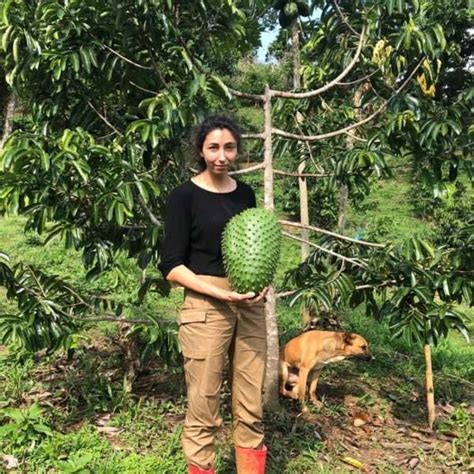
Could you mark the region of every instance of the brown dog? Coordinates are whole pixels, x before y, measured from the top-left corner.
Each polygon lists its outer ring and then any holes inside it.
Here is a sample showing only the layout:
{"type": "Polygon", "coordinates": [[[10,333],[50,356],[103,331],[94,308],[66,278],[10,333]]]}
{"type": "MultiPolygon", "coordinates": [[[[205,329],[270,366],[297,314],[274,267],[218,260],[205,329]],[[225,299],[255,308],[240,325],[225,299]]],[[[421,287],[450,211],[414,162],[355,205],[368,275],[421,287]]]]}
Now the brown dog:
{"type": "Polygon", "coordinates": [[[367,341],[360,335],[349,333],[328,331],[310,330],[290,340],[280,351],[280,394],[296,399],[297,397],[304,406],[307,383],[310,384],[309,393],[311,402],[316,405],[316,388],[321,371],[326,364],[339,361],[349,357],[355,357],[370,361],[372,357],[369,351],[367,341]],[[287,390],[286,385],[293,386],[291,390],[287,390]]]}

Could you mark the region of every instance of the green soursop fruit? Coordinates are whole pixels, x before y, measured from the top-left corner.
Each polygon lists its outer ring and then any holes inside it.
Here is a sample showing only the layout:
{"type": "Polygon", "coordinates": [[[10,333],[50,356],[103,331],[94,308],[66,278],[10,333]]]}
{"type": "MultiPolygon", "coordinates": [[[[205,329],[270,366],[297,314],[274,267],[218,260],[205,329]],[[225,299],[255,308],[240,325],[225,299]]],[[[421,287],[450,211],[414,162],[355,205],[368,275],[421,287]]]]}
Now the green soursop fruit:
{"type": "Polygon", "coordinates": [[[252,291],[257,294],[272,282],[279,259],[281,242],[281,230],[273,214],[261,208],[250,208],[233,217],[227,224],[222,235],[222,250],[225,270],[233,289],[241,293],[252,291]]]}
{"type": "Polygon", "coordinates": [[[285,14],[287,17],[292,19],[297,17],[298,15],[298,8],[297,3],[293,2],[290,2],[285,5],[283,10],[285,14]]]}

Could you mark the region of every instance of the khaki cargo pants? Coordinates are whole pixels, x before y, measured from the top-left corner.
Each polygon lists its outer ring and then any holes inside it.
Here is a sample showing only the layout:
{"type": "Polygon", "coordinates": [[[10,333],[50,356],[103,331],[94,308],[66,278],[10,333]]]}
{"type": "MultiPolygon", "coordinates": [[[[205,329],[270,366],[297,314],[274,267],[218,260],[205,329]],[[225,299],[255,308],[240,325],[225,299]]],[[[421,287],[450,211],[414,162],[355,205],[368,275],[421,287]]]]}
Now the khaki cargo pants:
{"type": "MultiPolygon", "coordinates": [[[[233,433],[235,445],[247,448],[258,448],[263,440],[262,405],[262,396],[266,362],[266,327],[263,301],[252,305],[227,303],[186,289],[184,303],[179,316],[179,339],[184,358],[184,368],[187,388],[188,406],[182,437],[183,448],[187,463],[206,469],[214,464],[214,441],[216,433],[223,422],[219,414],[219,405],[223,371],[228,357],[232,397],[233,433]]],[[[200,276],[225,289],[230,289],[227,278],[207,276],[200,276]]]]}

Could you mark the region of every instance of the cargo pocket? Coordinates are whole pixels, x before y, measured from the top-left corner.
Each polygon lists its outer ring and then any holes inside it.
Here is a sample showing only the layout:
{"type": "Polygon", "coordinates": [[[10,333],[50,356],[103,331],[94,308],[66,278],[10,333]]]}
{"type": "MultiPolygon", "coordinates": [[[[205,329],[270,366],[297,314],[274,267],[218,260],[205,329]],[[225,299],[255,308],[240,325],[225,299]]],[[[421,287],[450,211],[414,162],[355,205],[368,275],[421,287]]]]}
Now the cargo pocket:
{"type": "Polygon", "coordinates": [[[225,354],[214,354],[209,351],[209,337],[220,337],[220,334],[210,335],[206,322],[209,310],[184,308],[180,311],[179,318],[179,340],[184,360],[184,364],[189,398],[198,397],[205,397],[208,401],[209,399],[218,400],[220,390],[222,381],[222,372],[225,354]]]}
{"type": "Polygon", "coordinates": [[[178,316],[178,320],[179,328],[178,337],[183,356],[189,358],[200,360],[204,359],[206,354],[204,350],[199,350],[199,348],[203,347],[206,336],[206,309],[191,309],[182,309],[178,316]]]}
{"type": "MultiPolygon", "coordinates": [[[[180,326],[185,324],[194,323],[205,323],[207,310],[206,308],[183,308],[180,312],[178,316],[178,323],[180,326]]],[[[196,336],[199,337],[199,335],[196,336]]]]}

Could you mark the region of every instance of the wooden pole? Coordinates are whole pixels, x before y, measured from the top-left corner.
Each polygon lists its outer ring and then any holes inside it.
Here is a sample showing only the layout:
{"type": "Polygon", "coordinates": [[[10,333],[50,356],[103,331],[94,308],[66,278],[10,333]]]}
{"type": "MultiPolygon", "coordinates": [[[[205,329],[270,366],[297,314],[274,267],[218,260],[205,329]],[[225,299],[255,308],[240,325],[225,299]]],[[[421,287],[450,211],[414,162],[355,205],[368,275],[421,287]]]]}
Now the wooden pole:
{"type": "Polygon", "coordinates": [[[425,369],[426,389],[427,404],[428,414],[428,422],[430,430],[434,429],[433,428],[436,416],[435,409],[434,388],[432,367],[431,348],[430,344],[424,344],[425,369]]]}
{"type": "MultiPolygon", "coordinates": [[[[276,299],[274,286],[271,285],[266,296],[266,303],[265,307],[267,331],[267,361],[264,400],[265,407],[270,411],[274,411],[279,408],[278,397],[278,377],[279,345],[278,330],[276,312],[276,299]]],[[[264,203],[266,210],[273,211],[274,207],[273,178],[272,135],[271,101],[272,97],[270,87],[266,85],[263,105],[264,111],[264,203]]]]}

